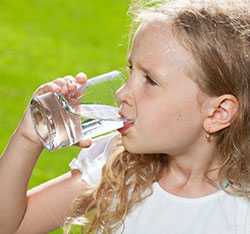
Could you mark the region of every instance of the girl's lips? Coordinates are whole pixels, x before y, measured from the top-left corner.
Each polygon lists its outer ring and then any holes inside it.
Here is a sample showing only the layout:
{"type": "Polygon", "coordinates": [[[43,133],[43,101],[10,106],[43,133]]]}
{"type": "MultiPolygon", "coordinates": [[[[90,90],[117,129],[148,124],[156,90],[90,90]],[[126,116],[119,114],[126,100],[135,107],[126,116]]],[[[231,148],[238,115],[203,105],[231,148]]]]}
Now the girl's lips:
{"type": "Polygon", "coordinates": [[[124,134],[128,129],[134,125],[134,122],[130,121],[126,121],[125,120],[124,125],[122,128],[118,129],[117,130],[122,134],[124,134]]]}

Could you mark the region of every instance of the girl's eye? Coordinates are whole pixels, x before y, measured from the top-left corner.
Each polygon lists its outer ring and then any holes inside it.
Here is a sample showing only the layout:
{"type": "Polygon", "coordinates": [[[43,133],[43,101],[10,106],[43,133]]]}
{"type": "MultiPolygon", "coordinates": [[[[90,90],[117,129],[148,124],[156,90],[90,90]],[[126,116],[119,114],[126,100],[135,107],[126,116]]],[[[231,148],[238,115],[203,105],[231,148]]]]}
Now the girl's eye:
{"type": "Polygon", "coordinates": [[[130,73],[132,69],[132,65],[128,64],[127,67],[127,69],[130,73]]]}
{"type": "MultiPolygon", "coordinates": [[[[154,81],[151,79],[149,75],[145,74],[144,77],[146,80],[146,82],[153,86],[157,86],[158,84],[154,81]]],[[[134,67],[130,64],[128,64],[127,67],[128,72],[131,73],[133,68],[134,67]]]]}
{"type": "Polygon", "coordinates": [[[149,84],[153,86],[157,86],[158,84],[149,77],[151,76],[145,75],[144,77],[149,84]]]}

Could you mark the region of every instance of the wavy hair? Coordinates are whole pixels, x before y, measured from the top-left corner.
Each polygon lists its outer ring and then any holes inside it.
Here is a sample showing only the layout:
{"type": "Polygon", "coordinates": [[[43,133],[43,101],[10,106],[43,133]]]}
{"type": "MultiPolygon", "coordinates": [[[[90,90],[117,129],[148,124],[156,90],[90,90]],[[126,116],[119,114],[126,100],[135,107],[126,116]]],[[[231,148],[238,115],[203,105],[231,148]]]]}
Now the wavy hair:
{"type": "MultiPolygon", "coordinates": [[[[196,81],[202,91],[208,95],[216,97],[226,94],[234,95],[239,102],[239,111],[229,126],[213,134],[213,138],[222,158],[222,163],[219,169],[219,175],[220,187],[227,192],[237,196],[243,196],[250,199],[250,157],[249,153],[250,141],[250,95],[249,91],[250,83],[250,10],[247,1],[238,0],[234,1],[225,0],[189,1],[183,0],[173,1],[132,1],[129,12],[133,19],[131,38],[136,28],[143,22],[151,20],[156,16],[164,16],[173,26],[173,32],[178,42],[192,54],[195,62],[188,74],[196,81]],[[225,188],[222,183],[226,178],[230,183],[230,191],[225,188]]],[[[88,228],[87,233],[98,230],[102,233],[111,233],[122,225],[127,214],[139,203],[152,193],[152,184],[160,178],[161,171],[168,163],[166,155],[160,154],[132,154],[116,146],[121,150],[114,150],[102,170],[102,178],[97,187],[85,192],[75,201],[70,221],[75,217],[92,214],[88,228]],[[88,207],[84,206],[89,199],[88,207]]]]}

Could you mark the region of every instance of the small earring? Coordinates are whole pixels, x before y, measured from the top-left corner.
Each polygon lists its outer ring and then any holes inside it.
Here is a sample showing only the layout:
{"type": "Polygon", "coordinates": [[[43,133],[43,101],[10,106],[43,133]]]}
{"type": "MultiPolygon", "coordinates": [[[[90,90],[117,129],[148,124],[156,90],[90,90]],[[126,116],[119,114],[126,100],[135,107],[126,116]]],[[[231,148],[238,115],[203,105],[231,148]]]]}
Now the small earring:
{"type": "Polygon", "coordinates": [[[211,136],[208,132],[205,136],[208,142],[212,141],[211,140],[211,136]]]}

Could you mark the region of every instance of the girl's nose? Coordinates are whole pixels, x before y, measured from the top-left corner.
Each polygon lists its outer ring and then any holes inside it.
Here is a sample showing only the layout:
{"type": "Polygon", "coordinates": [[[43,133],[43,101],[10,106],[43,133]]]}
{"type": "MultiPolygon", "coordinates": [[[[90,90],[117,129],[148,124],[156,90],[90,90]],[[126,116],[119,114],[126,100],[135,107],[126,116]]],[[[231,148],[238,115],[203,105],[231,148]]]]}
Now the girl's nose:
{"type": "Polygon", "coordinates": [[[128,85],[126,84],[125,84],[119,88],[116,92],[116,96],[119,106],[122,102],[126,102],[129,103],[131,100],[133,96],[131,90],[128,89],[128,85]]]}

